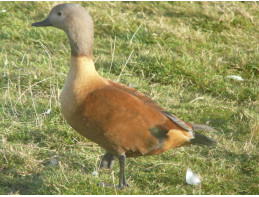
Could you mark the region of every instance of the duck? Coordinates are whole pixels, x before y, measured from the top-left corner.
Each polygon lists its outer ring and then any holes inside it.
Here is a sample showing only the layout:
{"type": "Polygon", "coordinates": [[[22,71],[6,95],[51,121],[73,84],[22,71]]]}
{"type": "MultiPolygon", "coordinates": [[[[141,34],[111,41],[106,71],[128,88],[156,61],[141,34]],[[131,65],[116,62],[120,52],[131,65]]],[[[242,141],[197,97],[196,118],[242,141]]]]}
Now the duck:
{"type": "Polygon", "coordinates": [[[94,29],[93,19],[84,7],[79,4],[64,3],[54,6],[51,10],[46,19],[30,24],[35,27],[46,27],[51,26],[63,30],[66,34],[71,48],[70,67],[61,94],[61,110],[64,117],[68,124],[78,133],[102,147],[106,152],[102,157],[100,164],[100,168],[106,168],[111,169],[116,158],[119,160],[119,181],[118,188],[124,188],[129,186],[125,174],[125,168],[126,158],[144,156],[156,155],[175,148],[190,144],[206,145],[210,146],[216,144],[215,140],[197,132],[197,129],[215,131],[212,127],[185,122],[163,108],[154,101],[142,93],[132,87],[109,80],[99,75],[95,67],[93,59],[94,29]]]}

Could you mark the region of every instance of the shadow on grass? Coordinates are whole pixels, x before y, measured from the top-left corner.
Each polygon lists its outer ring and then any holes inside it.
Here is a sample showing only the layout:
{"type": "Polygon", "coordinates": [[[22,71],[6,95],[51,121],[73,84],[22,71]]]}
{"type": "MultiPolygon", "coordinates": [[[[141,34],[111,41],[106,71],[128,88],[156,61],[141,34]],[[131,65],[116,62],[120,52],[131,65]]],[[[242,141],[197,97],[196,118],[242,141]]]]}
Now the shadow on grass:
{"type": "Polygon", "coordinates": [[[19,172],[15,171],[12,174],[12,176],[3,178],[0,179],[0,188],[1,188],[0,192],[1,195],[14,194],[28,195],[33,194],[40,194],[40,190],[43,186],[43,181],[40,176],[39,174],[34,174],[23,176],[17,173],[19,172]]]}

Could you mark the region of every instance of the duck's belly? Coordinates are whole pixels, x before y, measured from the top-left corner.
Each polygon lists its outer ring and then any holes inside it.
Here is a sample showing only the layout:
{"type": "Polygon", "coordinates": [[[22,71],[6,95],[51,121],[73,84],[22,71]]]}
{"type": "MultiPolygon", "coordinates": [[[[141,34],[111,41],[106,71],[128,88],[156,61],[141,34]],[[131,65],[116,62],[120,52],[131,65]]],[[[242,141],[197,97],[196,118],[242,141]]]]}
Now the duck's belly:
{"type": "Polygon", "coordinates": [[[113,154],[121,154],[125,153],[125,150],[121,147],[119,147],[117,143],[111,142],[110,143],[111,138],[108,137],[106,133],[108,131],[103,128],[101,123],[88,117],[85,113],[84,115],[85,106],[84,104],[84,108],[83,108],[79,106],[75,108],[71,107],[73,106],[68,106],[65,102],[62,102],[63,99],[63,101],[66,99],[62,98],[61,101],[61,107],[62,113],[68,124],[76,131],[83,136],[99,145],[107,151],[113,154]]]}
{"type": "Polygon", "coordinates": [[[113,154],[119,155],[125,153],[125,149],[118,144],[117,142],[112,139],[105,128],[103,128],[101,123],[97,121],[92,120],[81,113],[77,113],[72,117],[66,119],[69,125],[80,134],[90,140],[96,143],[107,151],[113,154]]]}
{"type": "Polygon", "coordinates": [[[83,109],[72,94],[72,96],[69,96],[69,94],[66,94],[66,89],[63,88],[63,90],[61,96],[61,110],[64,117],[69,125],[78,132],[85,137],[93,141],[96,141],[94,140],[95,136],[95,132],[96,128],[94,128],[93,124],[88,118],[83,115],[83,109]]]}

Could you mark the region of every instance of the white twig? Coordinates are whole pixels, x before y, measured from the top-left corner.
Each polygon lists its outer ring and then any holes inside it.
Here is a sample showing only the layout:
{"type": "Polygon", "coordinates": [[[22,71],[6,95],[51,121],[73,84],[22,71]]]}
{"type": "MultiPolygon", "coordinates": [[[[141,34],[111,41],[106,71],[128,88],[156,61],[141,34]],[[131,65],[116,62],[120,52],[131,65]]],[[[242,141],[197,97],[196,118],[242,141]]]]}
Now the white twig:
{"type": "Polygon", "coordinates": [[[192,103],[197,100],[201,100],[205,98],[203,97],[198,97],[193,100],[188,103],[192,103]]]}
{"type": "Polygon", "coordinates": [[[118,82],[122,74],[122,73],[124,70],[127,64],[130,59],[132,54],[133,54],[133,52],[132,50],[127,60],[120,73],[116,81],[117,82],[118,82]]]}
{"type": "Polygon", "coordinates": [[[70,183],[66,176],[64,172],[64,169],[60,161],[58,162],[63,175],[65,179],[68,183],[70,183]]]}
{"type": "Polygon", "coordinates": [[[7,53],[5,56],[4,66],[3,71],[3,77],[7,76],[6,75],[6,71],[5,73],[6,69],[6,68],[8,64],[7,53]]]}
{"type": "Polygon", "coordinates": [[[26,92],[30,90],[30,88],[31,88],[39,84],[39,83],[43,83],[42,82],[47,80],[53,77],[49,77],[47,78],[46,78],[40,81],[35,83],[32,85],[30,86],[32,87],[27,88],[19,97],[16,101],[14,107],[18,104],[17,103],[26,92]]]}
{"type": "Polygon", "coordinates": [[[143,24],[144,23],[140,24],[139,26],[133,35],[130,41],[130,46],[132,44],[133,38],[134,38],[136,34],[139,30],[143,24]]]}
{"type": "Polygon", "coordinates": [[[31,82],[29,80],[29,88],[31,96],[32,104],[34,110],[36,115],[36,125],[41,125],[39,123],[39,119],[38,115],[34,101],[32,90],[31,82]]]}
{"type": "Polygon", "coordinates": [[[111,66],[110,64],[109,74],[110,74],[113,63],[114,59],[115,50],[116,36],[114,37],[113,48],[111,47],[112,55],[111,66]]]}

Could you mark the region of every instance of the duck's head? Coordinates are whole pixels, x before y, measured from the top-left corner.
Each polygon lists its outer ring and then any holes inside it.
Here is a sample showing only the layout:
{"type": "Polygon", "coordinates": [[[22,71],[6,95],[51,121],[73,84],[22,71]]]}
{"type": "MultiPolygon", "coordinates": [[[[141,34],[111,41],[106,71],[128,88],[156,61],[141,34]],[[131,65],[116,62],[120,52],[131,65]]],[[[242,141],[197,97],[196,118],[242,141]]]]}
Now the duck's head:
{"type": "Polygon", "coordinates": [[[66,32],[70,42],[71,50],[72,55],[77,56],[83,56],[92,57],[92,53],[94,34],[94,28],[93,21],[91,17],[88,13],[81,5],[77,4],[72,4],[67,3],[54,6],[45,20],[38,22],[32,24],[32,26],[38,27],[42,27],[51,26],[58,28],[66,32]]]}

